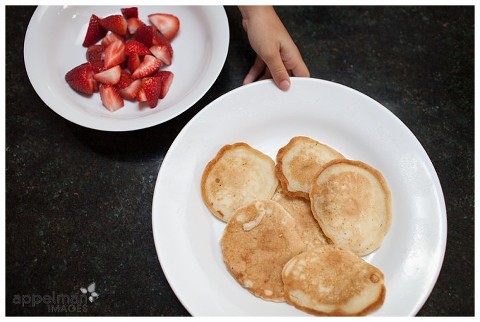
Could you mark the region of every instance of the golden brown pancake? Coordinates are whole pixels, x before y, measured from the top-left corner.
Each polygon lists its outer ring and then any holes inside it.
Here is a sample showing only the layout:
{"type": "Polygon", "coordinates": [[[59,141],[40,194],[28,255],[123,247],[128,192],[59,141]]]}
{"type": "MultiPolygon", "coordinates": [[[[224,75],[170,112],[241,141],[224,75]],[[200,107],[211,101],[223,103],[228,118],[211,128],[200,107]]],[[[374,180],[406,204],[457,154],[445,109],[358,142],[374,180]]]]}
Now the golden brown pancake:
{"type": "Polygon", "coordinates": [[[301,197],[308,200],[311,183],[315,175],[324,164],[334,159],[344,159],[343,155],[332,148],[308,137],[300,136],[292,138],[289,143],[280,149],[277,154],[276,174],[286,195],[294,197],[301,197]]]}
{"type": "Polygon", "coordinates": [[[359,256],[363,256],[372,252],[380,246],[390,226],[391,220],[391,198],[389,189],[385,180],[380,172],[363,162],[343,159],[344,160],[334,160],[328,163],[320,170],[312,184],[310,195],[311,206],[313,214],[317,220],[324,234],[335,244],[341,245],[351,250],[359,256]]]}
{"type": "Polygon", "coordinates": [[[221,241],[223,259],[228,270],[237,282],[253,294],[263,299],[276,302],[285,301],[281,274],[285,263],[305,249],[305,245],[295,229],[295,221],[281,205],[271,200],[262,200],[253,202],[248,205],[237,210],[233,217],[227,222],[221,241]]]}
{"type": "Polygon", "coordinates": [[[384,275],[379,269],[368,263],[350,251],[335,245],[324,245],[306,251],[292,258],[284,267],[282,274],[286,301],[301,310],[316,315],[354,316],[365,315],[379,308],[383,304],[386,291],[384,284],[384,275]]]}
{"type": "Polygon", "coordinates": [[[310,201],[303,198],[286,196],[281,187],[279,186],[272,199],[282,205],[296,221],[296,229],[300,236],[303,240],[307,247],[314,247],[328,243],[326,236],[323,234],[317,221],[313,216],[310,205],[310,201]]]}
{"type": "Polygon", "coordinates": [[[225,146],[220,149],[214,159],[207,164],[202,176],[201,185],[201,189],[202,197],[206,205],[215,216],[223,221],[227,222],[237,209],[250,203],[251,201],[261,199],[270,199],[273,195],[279,182],[275,176],[275,166],[274,162],[270,157],[255,149],[245,143],[236,143],[234,144],[225,146]]]}

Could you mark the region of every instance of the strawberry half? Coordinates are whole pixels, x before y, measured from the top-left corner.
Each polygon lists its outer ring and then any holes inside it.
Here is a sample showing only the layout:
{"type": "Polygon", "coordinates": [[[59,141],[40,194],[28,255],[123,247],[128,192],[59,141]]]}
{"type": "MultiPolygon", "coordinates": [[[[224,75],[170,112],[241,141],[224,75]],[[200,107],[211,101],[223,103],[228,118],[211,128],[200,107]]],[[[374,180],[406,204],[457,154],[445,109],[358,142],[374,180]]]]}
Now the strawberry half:
{"type": "Polygon", "coordinates": [[[144,77],[141,81],[142,88],[143,88],[148,105],[152,108],[156,107],[158,103],[159,97],[161,91],[162,81],[160,77],[144,77]]]}
{"type": "Polygon", "coordinates": [[[142,80],[138,79],[133,81],[126,87],[119,89],[120,94],[124,99],[133,100],[135,99],[142,85],[142,80]]]}
{"type": "Polygon", "coordinates": [[[65,78],[66,82],[71,86],[71,88],[78,92],[90,95],[98,90],[98,85],[97,81],[93,78],[94,74],[92,65],[88,62],[82,64],[75,67],[71,70],[66,73],[65,78]]]}
{"type": "Polygon", "coordinates": [[[127,8],[121,8],[121,11],[123,15],[127,20],[130,18],[135,17],[133,18],[138,18],[138,8],[136,7],[129,7],[127,8]]]}
{"type": "Polygon", "coordinates": [[[160,45],[154,45],[149,48],[150,52],[158,59],[161,60],[164,65],[171,65],[172,60],[173,52],[172,48],[170,46],[160,45]]]}
{"type": "Polygon", "coordinates": [[[161,82],[161,90],[159,94],[159,98],[161,99],[165,98],[170,88],[174,75],[171,71],[165,71],[161,70],[163,71],[159,71],[155,74],[152,76],[159,78],[161,82]]]}
{"type": "Polygon", "coordinates": [[[120,64],[126,59],[125,50],[125,44],[121,41],[115,41],[109,45],[105,48],[104,63],[104,68],[107,69],[120,64]]]}
{"type": "Polygon", "coordinates": [[[119,35],[126,35],[127,33],[127,22],[124,16],[122,15],[110,15],[100,20],[100,23],[103,28],[119,35]]]}
{"type": "Polygon", "coordinates": [[[150,50],[143,44],[141,42],[132,39],[132,40],[127,41],[125,45],[125,51],[126,55],[131,55],[129,54],[134,53],[140,56],[144,56],[148,54],[151,54],[150,50]]]}
{"type": "Polygon", "coordinates": [[[94,73],[97,73],[102,71],[104,67],[104,55],[105,49],[103,45],[101,45],[95,44],[88,47],[86,54],[86,57],[87,61],[91,63],[94,73]]]}
{"type": "Polygon", "coordinates": [[[131,53],[131,54],[127,56],[127,66],[130,71],[131,72],[133,73],[140,65],[141,64],[141,60],[139,55],[134,53],[131,53]]]}
{"type": "Polygon", "coordinates": [[[101,26],[100,22],[100,18],[94,14],[92,14],[89,23],[85,37],[82,45],[85,47],[88,47],[95,44],[96,43],[104,37],[105,37],[108,31],[101,26]]]}
{"type": "Polygon", "coordinates": [[[153,44],[153,33],[156,27],[152,26],[144,25],[137,28],[135,35],[135,39],[140,42],[142,43],[147,47],[151,47],[153,44]]]}
{"type": "Polygon", "coordinates": [[[143,21],[142,22],[139,18],[133,17],[127,19],[127,28],[130,35],[131,33],[131,35],[135,34],[138,28],[145,25],[143,21]]]}
{"type": "Polygon", "coordinates": [[[122,97],[120,95],[115,85],[107,84],[105,84],[100,87],[100,95],[102,103],[109,111],[115,111],[123,107],[124,105],[124,101],[122,97]]]}
{"type": "Polygon", "coordinates": [[[111,32],[110,32],[102,39],[101,44],[105,47],[116,41],[120,41],[124,42],[126,41],[124,37],[111,32]]]}
{"type": "Polygon", "coordinates": [[[154,14],[147,15],[149,20],[168,40],[172,40],[178,32],[180,27],[180,23],[179,19],[175,15],[164,13],[158,13],[154,14]]]}
{"type": "Polygon", "coordinates": [[[162,66],[162,62],[158,59],[151,55],[145,55],[143,60],[142,62],[135,70],[132,74],[132,78],[135,79],[139,79],[150,75],[154,73],[162,66]]]}
{"type": "Polygon", "coordinates": [[[116,66],[93,75],[93,78],[97,81],[103,84],[116,84],[119,82],[121,75],[121,68],[118,64],[116,66]]]}

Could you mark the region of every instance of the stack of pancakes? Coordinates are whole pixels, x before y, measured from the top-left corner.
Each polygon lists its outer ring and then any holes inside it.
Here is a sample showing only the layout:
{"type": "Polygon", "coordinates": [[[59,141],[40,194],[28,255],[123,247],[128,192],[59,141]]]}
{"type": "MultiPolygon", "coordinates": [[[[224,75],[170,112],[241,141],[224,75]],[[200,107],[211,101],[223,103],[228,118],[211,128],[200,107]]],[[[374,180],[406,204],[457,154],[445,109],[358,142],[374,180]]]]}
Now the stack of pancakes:
{"type": "Polygon", "coordinates": [[[336,150],[311,138],[297,135],[279,150],[275,161],[266,155],[243,142],[224,146],[206,166],[201,181],[202,198],[212,214],[227,223],[221,241],[222,254],[226,267],[237,282],[253,294],[263,299],[278,302],[285,301],[306,312],[317,315],[366,315],[383,305],[385,294],[384,276],[381,271],[361,258],[379,248],[391,224],[391,196],[385,180],[379,171],[360,161],[349,160],[336,150]]]}

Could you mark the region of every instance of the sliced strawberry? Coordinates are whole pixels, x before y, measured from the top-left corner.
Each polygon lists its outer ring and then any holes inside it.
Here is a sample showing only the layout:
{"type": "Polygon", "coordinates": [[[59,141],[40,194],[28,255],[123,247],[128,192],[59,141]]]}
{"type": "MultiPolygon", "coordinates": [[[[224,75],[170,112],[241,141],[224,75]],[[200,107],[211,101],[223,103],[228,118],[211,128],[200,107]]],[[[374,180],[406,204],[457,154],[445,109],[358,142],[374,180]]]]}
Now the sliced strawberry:
{"type": "Polygon", "coordinates": [[[140,66],[141,62],[140,56],[134,53],[131,53],[131,54],[127,56],[127,64],[128,68],[132,73],[140,66]]]}
{"type": "Polygon", "coordinates": [[[164,99],[167,94],[173,80],[174,75],[171,71],[167,71],[163,70],[159,71],[155,74],[152,76],[160,78],[161,82],[161,90],[159,96],[160,99],[164,99]]]}
{"type": "Polygon", "coordinates": [[[117,87],[120,89],[127,87],[134,81],[131,75],[128,71],[122,69],[121,71],[120,78],[117,84],[117,87]]]}
{"type": "Polygon", "coordinates": [[[130,7],[126,8],[121,8],[121,11],[124,17],[128,20],[128,19],[133,17],[138,18],[138,8],[136,7],[130,7]]]}
{"type": "Polygon", "coordinates": [[[162,66],[162,62],[158,59],[151,55],[145,55],[143,60],[142,62],[135,70],[132,74],[132,78],[135,79],[139,79],[150,75],[154,73],[162,66]]]}
{"type": "Polygon", "coordinates": [[[127,22],[124,16],[122,15],[110,15],[100,20],[100,23],[103,28],[119,35],[126,35],[127,33],[127,22]]]}
{"type": "Polygon", "coordinates": [[[94,74],[92,66],[89,62],[87,62],[75,67],[71,70],[66,73],[65,78],[66,82],[75,90],[82,93],[90,95],[98,90],[98,85],[97,81],[93,78],[94,74]]]}
{"type": "Polygon", "coordinates": [[[119,89],[120,94],[124,99],[133,100],[136,98],[137,94],[141,88],[143,82],[139,79],[133,81],[126,87],[119,89]]]}
{"type": "Polygon", "coordinates": [[[101,26],[100,22],[100,18],[94,14],[92,14],[89,23],[85,37],[82,45],[85,47],[89,47],[89,46],[93,45],[103,38],[107,33],[108,31],[101,26]]]}
{"type": "Polygon", "coordinates": [[[138,28],[145,25],[145,23],[138,18],[134,17],[132,17],[127,19],[127,27],[128,31],[131,35],[135,34],[138,28]]]}
{"type": "Polygon", "coordinates": [[[110,32],[102,39],[101,44],[105,47],[116,41],[120,41],[124,42],[126,41],[125,37],[118,35],[114,33],[110,32]]]}
{"type": "Polygon", "coordinates": [[[152,108],[156,107],[158,103],[159,97],[161,91],[162,81],[160,77],[146,77],[142,78],[141,83],[143,90],[144,90],[148,105],[152,108]]]}
{"type": "Polygon", "coordinates": [[[100,95],[102,103],[109,111],[115,111],[123,107],[124,105],[124,101],[122,97],[120,95],[115,85],[107,84],[103,84],[100,88],[100,95]]]}
{"type": "Polygon", "coordinates": [[[178,32],[180,27],[180,23],[179,19],[175,15],[164,13],[158,13],[154,14],[147,15],[149,20],[168,40],[172,40],[178,32]]]}
{"type": "Polygon", "coordinates": [[[104,53],[105,49],[103,45],[99,45],[95,44],[88,47],[86,54],[86,57],[87,61],[91,63],[94,73],[97,73],[103,70],[104,64],[104,53]]]}
{"type": "Polygon", "coordinates": [[[132,40],[127,41],[125,45],[125,52],[128,56],[132,53],[134,53],[140,56],[145,56],[143,55],[151,54],[150,50],[144,45],[140,42],[132,39],[132,40]]]}
{"type": "MultiPolygon", "coordinates": [[[[141,86],[137,93],[136,99],[138,100],[136,101],[143,102],[147,102],[147,100],[145,92],[143,88],[141,86]]],[[[140,80],[139,80],[140,82],[142,81],[140,80]]]]}
{"type": "Polygon", "coordinates": [[[142,25],[144,26],[141,26],[136,30],[135,37],[136,40],[142,43],[147,47],[151,47],[153,44],[153,34],[155,30],[156,30],[154,26],[146,25],[142,25]]]}
{"type": "Polygon", "coordinates": [[[126,59],[125,50],[125,44],[121,41],[115,41],[106,47],[105,51],[104,62],[104,68],[107,69],[120,64],[126,59]]]}
{"type": "Polygon", "coordinates": [[[162,61],[164,65],[171,65],[172,60],[173,52],[172,48],[170,46],[160,45],[154,45],[149,48],[150,52],[158,59],[162,61]]]}
{"type": "Polygon", "coordinates": [[[121,70],[122,72],[121,66],[117,65],[109,69],[107,69],[99,73],[93,75],[93,78],[97,81],[103,84],[116,84],[119,82],[121,75],[121,70]]]}

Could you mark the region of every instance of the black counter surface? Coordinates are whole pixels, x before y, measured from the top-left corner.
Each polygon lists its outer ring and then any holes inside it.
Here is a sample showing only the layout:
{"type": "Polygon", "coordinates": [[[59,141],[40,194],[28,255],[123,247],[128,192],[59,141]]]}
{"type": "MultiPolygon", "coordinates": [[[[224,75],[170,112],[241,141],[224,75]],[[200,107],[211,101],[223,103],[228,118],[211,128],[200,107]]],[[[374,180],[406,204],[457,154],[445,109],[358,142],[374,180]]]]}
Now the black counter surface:
{"type": "MultiPolygon", "coordinates": [[[[175,137],[191,118],[209,103],[223,94],[240,86],[255,57],[241,25],[241,19],[237,7],[225,7],[230,25],[230,41],[228,57],[217,80],[210,89],[192,108],[168,122],[142,130],[118,133],[93,130],[79,126],[60,117],[43,102],[32,87],[25,71],[23,49],[25,33],[35,7],[6,6],[6,103],[5,170],[6,198],[5,206],[6,276],[5,304],[7,315],[17,315],[184,316],[189,314],[176,297],[165,278],[158,260],[152,235],[151,206],[157,175],[163,159],[175,137]],[[51,312],[45,303],[34,305],[22,303],[20,298],[55,294],[79,294],[79,289],[93,282],[100,297],[82,310],[71,312],[51,312]]],[[[332,81],[354,88],[381,103],[406,124],[422,144],[432,161],[441,182],[447,207],[448,237],[444,263],[433,291],[417,315],[424,316],[474,316],[474,7],[301,7],[287,6],[275,8],[300,49],[313,77],[332,81]]]]}

